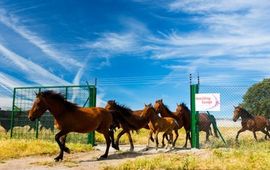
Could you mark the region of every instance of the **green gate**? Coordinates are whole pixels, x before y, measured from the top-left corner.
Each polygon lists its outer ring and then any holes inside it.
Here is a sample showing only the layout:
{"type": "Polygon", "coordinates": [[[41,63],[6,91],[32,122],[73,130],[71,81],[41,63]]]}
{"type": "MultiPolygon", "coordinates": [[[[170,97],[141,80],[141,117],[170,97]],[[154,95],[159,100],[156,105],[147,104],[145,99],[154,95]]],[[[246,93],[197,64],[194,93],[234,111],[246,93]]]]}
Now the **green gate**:
{"type": "MultiPolygon", "coordinates": [[[[52,90],[60,93],[64,95],[67,100],[77,104],[82,107],[96,107],[96,87],[93,85],[79,85],[77,86],[53,86],[31,87],[18,87],[14,88],[13,97],[13,101],[11,121],[10,127],[11,131],[10,136],[11,138],[28,139],[39,139],[50,140],[54,141],[54,136],[58,130],[54,128],[54,119],[52,115],[47,111],[36,121],[32,122],[28,119],[28,110],[30,110],[38,92],[49,90],[52,90]]],[[[84,143],[89,143],[94,145],[95,140],[95,136],[93,131],[92,133],[86,134],[73,133],[69,134],[67,138],[67,142],[84,143]]]]}

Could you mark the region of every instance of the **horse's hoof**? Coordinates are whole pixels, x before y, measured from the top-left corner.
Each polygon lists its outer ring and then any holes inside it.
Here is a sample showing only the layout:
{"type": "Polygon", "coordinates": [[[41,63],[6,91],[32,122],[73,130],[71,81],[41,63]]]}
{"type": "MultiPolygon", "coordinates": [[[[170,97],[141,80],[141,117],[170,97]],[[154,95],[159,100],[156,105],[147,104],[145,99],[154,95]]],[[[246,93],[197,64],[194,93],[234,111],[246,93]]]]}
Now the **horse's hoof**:
{"type": "Polygon", "coordinates": [[[64,157],[59,157],[59,156],[55,158],[54,157],[55,162],[59,162],[61,160],[62,162],[63,158],[64,157]]]}
{"type": "Polygon", "coordinates": [[[121,150],[120,149],[118,145],[112,145],[113,148],[117,150],[121,150]]]}
{"type": "Polygon", "coordinates": [[[133,152],[134,150],[134,148],[130,148],[130,152],[133,152]]]}
{"type": "Polygon", "coordinates": [[[165,144],[161,144],[163,145],[160,147],[164,148],[165,146],[165,144]]]}
{"type": "Polygon", "coordinates": [[[107,155],[103,155],[101,156],[96,160],[103,160],[107,159],[108,156],[107,155]]]}
{"type": "Polygon", "coordinates": [[[65,152],[69,154],[70,154],[70,149],[66,147],[64,148],[64,152],[65,152]]]}

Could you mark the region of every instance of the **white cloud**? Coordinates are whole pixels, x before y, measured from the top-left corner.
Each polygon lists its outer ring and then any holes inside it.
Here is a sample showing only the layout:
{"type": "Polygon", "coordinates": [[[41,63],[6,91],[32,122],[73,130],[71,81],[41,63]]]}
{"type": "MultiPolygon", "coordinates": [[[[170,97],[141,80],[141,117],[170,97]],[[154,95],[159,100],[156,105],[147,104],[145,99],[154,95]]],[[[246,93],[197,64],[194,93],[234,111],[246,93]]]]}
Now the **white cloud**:
{"type": "Polygon", "coordinates": [[[11,93],[14,92],[11,90],[15,87],[21,86],[26,84],[21,81],[15,78],[11,77],[4,73],[0,72],[0,86],[7,91],[11,93]]]}
{"type": "MultiPolygon", "coordinates": [[[[51,73],[45,69],[29,60],[26,59],[10,50],[0,44],[0,53],[9,60],[9,61],[14,63],[15,64],[12,69],[16,69],[19,72],[21,72],[21,75],[26,79],[30,81],[34,82],[38,84],[46,85],[65,84],[69,84],[68,82],[62,79],[51,73]]],[[[0,80],[1,82],[4,80],[0,80]]]]}

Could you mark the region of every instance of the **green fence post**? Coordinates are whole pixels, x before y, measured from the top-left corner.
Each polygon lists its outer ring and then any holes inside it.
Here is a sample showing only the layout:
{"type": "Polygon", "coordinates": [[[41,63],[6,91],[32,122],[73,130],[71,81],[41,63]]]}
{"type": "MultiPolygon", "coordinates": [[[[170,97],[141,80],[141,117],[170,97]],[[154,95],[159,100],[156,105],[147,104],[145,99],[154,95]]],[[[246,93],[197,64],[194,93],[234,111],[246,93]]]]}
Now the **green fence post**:
{"type": "MultiPolygon", "coordinates": [[[[89,89],[89,107],[95,107],[96,105],[96,87],[88,87],[89,89]]],[[[93,147],[95,144],[95,132],[90,132],[92,133],[88,133],[88,138],[87,142],[88,144],[92,144],[93,147]]]]}
{"type": "Polygon", "coordinates": [[[12,111],[11,120],[11,124],[9,125],[11,125],[10,129],[11,127],[10,138],[12,138],[13,134],[14,119],[15,109],[14,111],[15,104],[16,90],[16,88],[14,88],[13,91],[13,98],[12,111]]]}
{"type": "Polygon", "coordinates": [[[198,121],[199,117],[198,116],[198,112],[196,112],[195,103],[195,94],[198,93],[198,85],[196,84],[194,85],[190,85],[190,95],[191,111],[191,142],[192,148],[199,148],[199,136],[198,121]]]}

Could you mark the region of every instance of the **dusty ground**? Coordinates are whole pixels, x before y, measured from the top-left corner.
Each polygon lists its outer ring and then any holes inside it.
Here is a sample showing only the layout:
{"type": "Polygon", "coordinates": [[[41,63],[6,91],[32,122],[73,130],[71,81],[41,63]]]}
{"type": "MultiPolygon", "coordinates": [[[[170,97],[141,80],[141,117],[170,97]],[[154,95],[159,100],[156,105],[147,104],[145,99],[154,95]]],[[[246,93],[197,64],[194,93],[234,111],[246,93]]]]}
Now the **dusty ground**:
{"type": "Polygon", "coordinates": [[[193,152],[197,153],[206,152],[202,150],[178,149],[169,150],[163,149],[156,150],[153,148],[151,148],[147,151],[145,151],[145,146],[135,146],[135,152],[128,152],[129,146],[121,146],[122,151],[116,151],[111,147],[108,159],[104,160],[96,160],[100,155],[104,153],[105,146],[100,145],[95,147],[96,148],[94,151],[82,153],[77,153],[65,154],[64,161],[60,162],[54,162],[53,158],[57,155],[50,156],[52,155],[34,156],[26,157],[18,159],[7,160],[0,163],[0,170],[42,170],[50,170],[54,169],[62,170],[66,169],[71,170],[81,170],[88,169],[92,170],[97,169],[101,169],[105,166],[111,166],[119,164],[125,161],[134,159],[140,157],[148,157],[152,155],[166,152],[177,153],[182,153],[193,152]]]}

